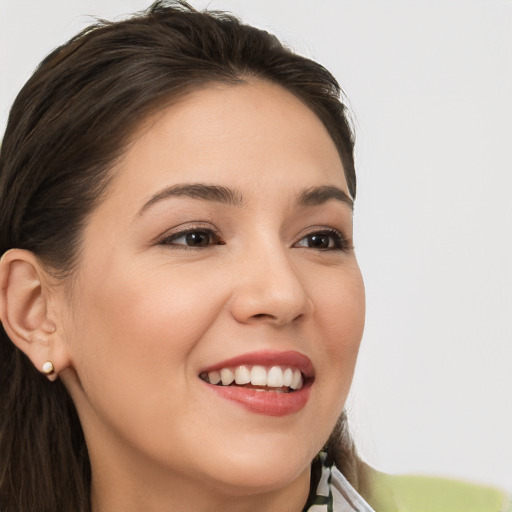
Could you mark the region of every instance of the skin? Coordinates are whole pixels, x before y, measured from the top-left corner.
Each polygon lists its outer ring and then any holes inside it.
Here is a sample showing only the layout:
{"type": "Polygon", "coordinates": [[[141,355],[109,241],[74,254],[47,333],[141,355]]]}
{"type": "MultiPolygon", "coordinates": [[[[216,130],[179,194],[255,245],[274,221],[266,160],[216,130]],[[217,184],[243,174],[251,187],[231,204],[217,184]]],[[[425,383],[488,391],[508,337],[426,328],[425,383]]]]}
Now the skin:
{"type": "Polygon", "coordinates": [[[335,186],[349,194],[338,152],[320,120],[301,101],[277,85],[254,81],[239,86],[218,85],[194,92],[144,123],[114,170],[115,177],[101,204],[92,213],[85,228],[78,269],[65,286],[53,288],[48,314],[57,327],[52,339],[63,340],[56,370],[70,392],[80,414],[90,453],[93,475],[93,512],[168,511],[186,509],[198,511],[301,511],[309,490],[310,462],[325,443],[345,403],[354,369],[364,324],[364,287],[352,245],[352,211],[346,202],[334,199],[310,207],[297,204],[297,196],[314,186],[335,186]],[[308,403],[300,412],[278,418],[255,413],[213,394],[198,377],[202,368],[235,356],[261,350],[296,350],[312,360],[316,374],[308,403]],[[184,196],[172,196],[143,206],[167,186],[202,183],[235,189],[241,201],[234,205],[184,196]],[[205,246],[190,248],[181,232],[192,229],[216,233],[205,246]],[[310,246],[312,234],[322,233],[327,246],[323,249],[310,246]],[[335,236],[325,230],[341,232],[341,247],[335,236]]]}

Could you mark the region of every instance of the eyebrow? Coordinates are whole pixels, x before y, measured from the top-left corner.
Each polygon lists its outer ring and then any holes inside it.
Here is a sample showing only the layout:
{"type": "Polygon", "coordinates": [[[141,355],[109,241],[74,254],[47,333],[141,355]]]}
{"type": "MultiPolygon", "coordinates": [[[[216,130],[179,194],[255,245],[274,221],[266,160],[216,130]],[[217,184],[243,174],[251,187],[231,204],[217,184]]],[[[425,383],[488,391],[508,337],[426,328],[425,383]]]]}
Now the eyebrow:
{"type": "MultiPolygon", "coordinates": [[[[190,197],[196,199],[223,204],[236,207],[243,207],[246,203],[242,195],[239,191],[222,186],[198,183],[191,184],[178,184],[167,187],[153,195],[143,206],[138,212],[138,216],[142,215],[151,207],[155,204],[163,200],[173,197],[190,197]]],[[[297,199],[297,204],[304,207],[320,205],[332,199],[345,203],[352,211],[354,207],[354,202],[346,192],[340,188],[328,185],[324,186],[312,187],[300,193],[297,199]]]]}
{"type": "Polygon", "coordinates": [[[193,184],[179,184],[167,187],[153,195],[144,205],[139,211],[137,215],[141,215],[153,205],[163,200],[173,197],[178,197],[183,196],[206,201],[215,202],[237,207],[242,207],[245,203],[242,194],[235,190],[223,186],[195,183],[193,184]]]}
{"type": "Polygon", "coordinates": [[[299,206],[316,206],[324,203],[332,199],[339,201],[345,204],[353,211],[354,207],[354,200],[342,189],[331,185],[327,186],[312,187],[306,190],[299,195],[298,202],[299,206]]]}

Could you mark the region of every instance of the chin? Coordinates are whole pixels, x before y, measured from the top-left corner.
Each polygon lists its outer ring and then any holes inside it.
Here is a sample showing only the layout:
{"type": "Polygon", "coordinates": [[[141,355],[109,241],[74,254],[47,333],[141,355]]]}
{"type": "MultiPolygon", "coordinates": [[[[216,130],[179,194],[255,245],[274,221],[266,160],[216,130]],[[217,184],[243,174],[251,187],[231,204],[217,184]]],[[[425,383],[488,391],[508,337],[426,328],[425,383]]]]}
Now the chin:
{"type": "MultiPolygon", "coordinates": [[[[285,445],[280,450],[272,447],[242,451],[235,450],[229,453],[229,456],[216,457],[217,463],[215,467],[215,474],[214,478],[224,486],[230,489],[229,493],[240,495],[246,495],[254,493],[270,492],[287,486],[305,472],[309,475],[310,464],[316,454],[308,451],[290,447],[285,445]]],[[[253,446],[257,448],[257,443],[253,446]]]]}

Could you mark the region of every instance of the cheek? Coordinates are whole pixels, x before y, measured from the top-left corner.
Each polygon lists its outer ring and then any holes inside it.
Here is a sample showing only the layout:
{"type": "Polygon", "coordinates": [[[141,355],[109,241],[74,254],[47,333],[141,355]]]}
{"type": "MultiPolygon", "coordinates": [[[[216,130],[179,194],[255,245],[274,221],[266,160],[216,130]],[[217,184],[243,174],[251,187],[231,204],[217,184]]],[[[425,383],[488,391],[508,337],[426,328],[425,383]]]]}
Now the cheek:
{"type": "Polygon", "coordinates": [[[364,327],[365,307],[365,297],[363,281],[357,263],[338,268],[326,268],[321,273],[317,271],[308,283],[311,298],[314,304],[314,311],[312,320],[308,327],[308,338],[312,341],[310,348],[314,357],[316,374],[311,404],[310,417],[315,435],[311,447],[312,452],[319,449],[330,435],[346,402],[352,380],[364,327]]]}
{"type": "Polygon", "coordinates": [[[83,282],[80,286],[81,295],[73,308],[76,314],[70,319],[75,335],[72,339],[74,362],[78,383],[72,394],[89,433],[105,427],[117,433],[134,445],[143,445],[153,453],[162,452],[162,439],[178,439],[186,419],[195,418],[190,403],[197,381],[196,371],[192,363],[194,351],[200,344],[203,336],[222,310],[222,288],[181,271],[176,271],[163,267],[152,272],[123,272],[112,266],[108,271],[83,282]],[[151,439],[146,439],[140,432],[153,432],[151,439]],[[178,409],[182,415],[175,415],[178,409]]]}
{"type": "Polygon", "coordinates": [[[323,353],[319,359],[325,363],[318,373],[319,377],[326,375],[325,385],[332,389],[331,398],[341,404],[340,410],[345,400],[352,380],[364,327],[365,311],[365,297],[363,281],[357,265],[351,268],[332,276],[327,287],[317,293],[317,299],[315,303],[315,316],[317,320],[315,324],[320,330],[320,337],[319,348],[323,353]]]}
{"type": "Polygon", "coordinates": [[[365,294],[363,281],[358,266],[354,266],[334,275],[328,280],[329,284],[317,292],[315,313],[319,319],[319,323],[326,331],[326,350],[333,351],[333,355],[348,352],[357,352],[364,328],[365,312],[365,294]]]}
{"type": "Polygon", "coordinates": [[[133,386],[136,394],[141,395],[151,389],[166,389],[181,378],[184,383],[189,376],[189,355],[216,317],[222,306],[221,291],[182,271],[173,272],[168,268],[163,267],[152,272],[121,272],[122,264],[82,284],[78,318],[72,318],[80,337],[76,342],[77,371],[84,385],[101,390],[107,374],[109,388],[133,386]]]}

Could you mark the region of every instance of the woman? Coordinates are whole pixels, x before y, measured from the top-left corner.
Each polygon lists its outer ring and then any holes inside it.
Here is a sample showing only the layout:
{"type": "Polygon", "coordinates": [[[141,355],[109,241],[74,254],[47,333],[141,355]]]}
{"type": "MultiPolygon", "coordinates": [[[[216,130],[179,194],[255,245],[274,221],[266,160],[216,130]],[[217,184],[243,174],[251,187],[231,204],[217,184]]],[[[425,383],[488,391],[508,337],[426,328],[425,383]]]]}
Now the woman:
{"type": "Polygon", "coordinates": [[[362,281],[352,248],[352,204],[355,193],[352,136],[336,82],[321,66],[288,52],[271,36],[224,15],[199,14],[185,5],[157,3],[145,14],[121,23],[92,27],[50,55],[26,85],[14,104],[2,148],[2,325],[2,394],[4,399],[2,422],[2,494],[6,510],[177,510],[182,503],[195,510],[302,510],[310,493],[311,463],[334,431],[329,459],[339,456],[339,468],[357,486],[359,466],[342,420],[335,430],[349,388],[363,327],[364,297],[362,281]]]}
{"type": "Polygon", "coordinates": [[[119,23],[102,23],[83,32],[47,57],[16,99],[3,142],[0,163],[1,340],[1,509],[6,511],[223,510],[360,510],[385,509],[393,500],[369,468],[358,459],[348,433],[343,409],[353,373],[364,324],[364,288],[352,245],[352,209],[356,191],[352,134],[336,81],[324,68],[283,48],[275,38],[224,14],[200,14],[184,4],[157,2],[147,13],[119,23]]]}

